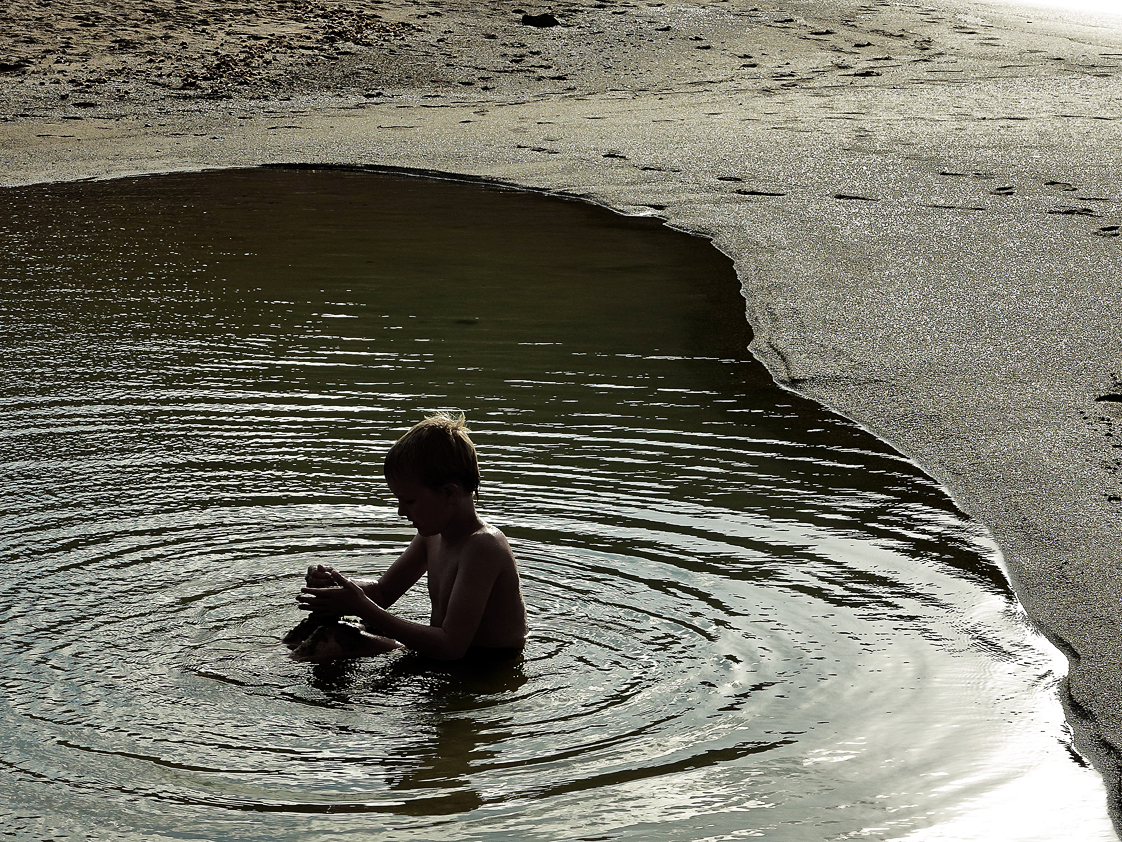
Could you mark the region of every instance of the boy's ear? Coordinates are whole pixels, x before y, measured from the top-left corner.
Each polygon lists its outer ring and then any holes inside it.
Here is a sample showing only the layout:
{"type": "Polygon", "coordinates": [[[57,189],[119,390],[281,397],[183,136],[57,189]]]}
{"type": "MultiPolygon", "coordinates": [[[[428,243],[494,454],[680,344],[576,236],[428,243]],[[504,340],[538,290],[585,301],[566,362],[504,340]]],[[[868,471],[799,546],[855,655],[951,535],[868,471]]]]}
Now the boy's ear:
{"type": "Polygon", "coordinates": [[[450,497],[463,492],[463,488],[457,483],[449,482],[442,485],[442,490],[450,497]]]}

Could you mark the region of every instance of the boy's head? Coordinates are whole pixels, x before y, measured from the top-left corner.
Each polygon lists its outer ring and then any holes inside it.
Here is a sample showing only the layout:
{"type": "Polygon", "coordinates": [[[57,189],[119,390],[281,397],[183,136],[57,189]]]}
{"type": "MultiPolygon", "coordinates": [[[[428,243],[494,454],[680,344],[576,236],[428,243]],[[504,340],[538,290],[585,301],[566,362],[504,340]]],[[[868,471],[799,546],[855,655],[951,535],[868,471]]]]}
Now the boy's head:
{"type": "Polygon", "coordinates": [[[437,489],[448,483],[459,484],[467,494],[474,494],[480,485],[480,475],[475,448],[469,437],[463,413],[456,416],[445,413],[436,413],[415,425],[391,447],[385,458],[384,473],[387,479],[412,477],[428,488],[437,489]]]}

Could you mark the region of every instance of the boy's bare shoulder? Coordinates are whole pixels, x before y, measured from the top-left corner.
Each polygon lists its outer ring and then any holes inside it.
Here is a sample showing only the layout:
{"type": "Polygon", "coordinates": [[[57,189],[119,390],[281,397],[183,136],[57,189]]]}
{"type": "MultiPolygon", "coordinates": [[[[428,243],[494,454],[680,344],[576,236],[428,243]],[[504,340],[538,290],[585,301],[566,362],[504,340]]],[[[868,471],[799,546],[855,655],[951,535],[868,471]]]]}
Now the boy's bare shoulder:
{"type": "Polygon", "coordinates": [[[505,565],[514,563],[513,553],[507,540],[502,531],[488,524],[484,523],[482,527],[468,537],[465,547],[469,556],[480,563],[496,563],[505,565]]]}

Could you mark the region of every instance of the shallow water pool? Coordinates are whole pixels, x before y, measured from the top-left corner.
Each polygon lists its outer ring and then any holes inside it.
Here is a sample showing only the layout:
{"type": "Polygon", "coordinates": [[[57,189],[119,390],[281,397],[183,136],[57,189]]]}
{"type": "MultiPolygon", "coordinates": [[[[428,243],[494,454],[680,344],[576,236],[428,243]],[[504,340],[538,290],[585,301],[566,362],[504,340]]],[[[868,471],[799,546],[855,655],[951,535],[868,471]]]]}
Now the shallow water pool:
{"type": "MultiPolygon", "coordinates": [[[[750,339],[732,265],[702,240],[576,202],[477,186],[342,171],[252,170],[10,189],[0,199],[0,342],[4,423],[0,439],[7,503],[0,515],[0,618],[2,836],[13,839],[345,839],[1110,839],[1099,782],[1069,749],[1055,695],[1055,658],[1025,626],[984,530],[964,520],[933,481],[855,425],[774,386],[745,350],[750,339]],[[520,562],[533,633],[520,661],[477,668],[441,668],[405,654],[317,667],[292,661],[278,638],[300,618],[294,600],[307,564],[325,561],[353,574],[376,575],[411,537],[380,480],[387,447],[427,410],[465,410],[484,466],[480,511],[508,534],[520,562]]],[[[405,615],[424,621],[428,608],[421,594],[401,603],[405,615]]]]}

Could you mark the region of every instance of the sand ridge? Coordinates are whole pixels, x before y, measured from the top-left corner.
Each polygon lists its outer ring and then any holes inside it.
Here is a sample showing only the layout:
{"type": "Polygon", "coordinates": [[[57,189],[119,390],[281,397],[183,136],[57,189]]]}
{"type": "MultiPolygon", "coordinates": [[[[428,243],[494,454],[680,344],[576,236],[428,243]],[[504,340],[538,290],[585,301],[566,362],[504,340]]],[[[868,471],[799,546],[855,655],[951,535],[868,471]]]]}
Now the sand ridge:
{"type": "Polygon", "coordinates": [[[456,173],[584,198],[708,236],[737,263],[758,355],[778,381],[854,418],[916,460],[997,537],[1019,596],[1031,616],[1071,658],[1069,710],[1079,746],[1104,772],[1118,816],[1122,739],[1122,540],[1122,451],[1119,371],[1122,203],[1122,29],[1060,22],[1035,10],[983,8],[944,0],[925,4],[772,2],[576,2],[554,7],[428,0],[365,3],[273,0],[255,5],[154,0],[135,12],[129,4],[20,1],[0,29],[0,184],[274,163],[376,166],[456,173]],[[553,12],[557,27],[524,26],[522,15],[553,12]]]}

